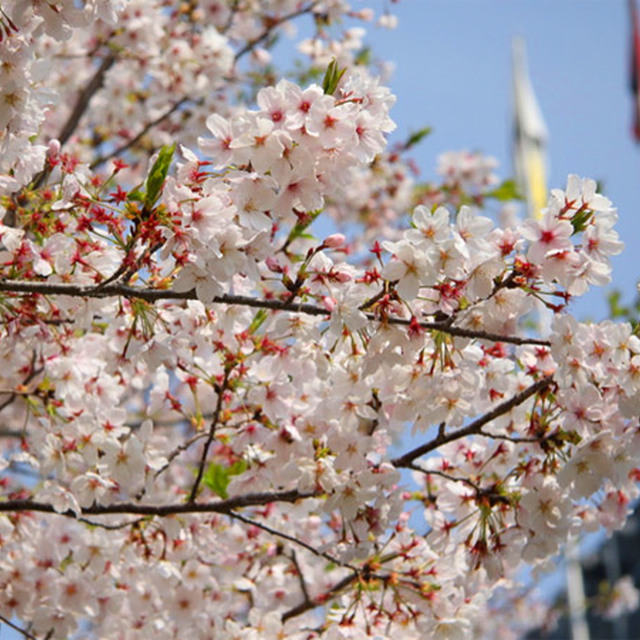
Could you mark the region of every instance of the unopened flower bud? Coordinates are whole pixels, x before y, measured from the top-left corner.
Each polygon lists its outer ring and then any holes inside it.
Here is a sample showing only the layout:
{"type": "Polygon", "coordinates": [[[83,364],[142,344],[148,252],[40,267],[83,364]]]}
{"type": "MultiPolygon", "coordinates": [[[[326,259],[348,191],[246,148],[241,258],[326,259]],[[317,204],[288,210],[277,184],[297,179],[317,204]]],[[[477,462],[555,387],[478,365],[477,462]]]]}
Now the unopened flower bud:
{"type": "Polygon", "coordinates": [[[48,151],[49,157],[55,158],[59,155],[61,147],[60,141],[56,139],[51,139],[48,144],[48,151]]]}
{"type": "Polygon", "coordinates": [[[328,311],[332,312],[334,309],[336,305],[336,303],[335,299],[328,296],[325,296],[322,300],[324,308],[328,311]]]}
{"type": "Polygon", "coordinates": [[[334,272],[334,274],[332,274],[334,278],[337,282],[344,283],[348,282],[352,280],[352,276],[349,274],[345,272],[334,272]]]}
{"type": "Polygon", "coordinates": [[[344,245],[346,239],[344,235],[340,233],[336,233],[329,236],[323,241],[322,246],[324,248],[335,249],[340,247],[344,245]]]}
{"type": "Polygon", "coordinates": [[[271,272],[276,273],[283,273],[283,268],[275,257],[269,255],[265,261],[267,267],[271,272]]]}

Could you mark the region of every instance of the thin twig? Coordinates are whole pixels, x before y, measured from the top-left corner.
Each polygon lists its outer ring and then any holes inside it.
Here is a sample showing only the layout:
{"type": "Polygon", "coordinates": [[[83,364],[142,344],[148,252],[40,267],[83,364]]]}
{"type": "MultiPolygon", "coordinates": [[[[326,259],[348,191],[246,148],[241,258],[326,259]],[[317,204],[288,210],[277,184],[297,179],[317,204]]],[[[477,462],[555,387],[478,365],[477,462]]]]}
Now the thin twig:
{"type": "Polygon", "coordinates": [[[408,464],[405,468],[420,472],[428,476],[435,475],[450,481],[463,483],[466,484],[472,488],[477,492],[481,491],[480,487],[473,482],[469,478],[452,476],[443,472],[442,471],[424,468],[412,462],[408,464]]]}
{"type": "Polygon", "coordinates": [[[227,515],[244,523],[261,529],[272,535],[289,541],[304,548],[317,556],[325,559],[331,563],[339,566],[347,568],[356,573],[358,572],[358,569],[352,565],[341,561],[337,558],[328,553],[319,551],[311,545],[295,537],[283,532],[276,530],[265,524],[245,516],[234,511],[230,511],[227,515]]]}
{"type": "Polygon", "coordinates": [[[197,495],[198,489],[204,473],[204,469],[208,455],[209,449],[215,436],[215,432],[217,427],[222,409],[225,393],[231,371],[231,367],[226,367],[224,375],[224,379],[217,390],[218,396],[213,418],[212,418],[207,440],[203,448],[200,462],[198,466],[197,476],[189,496],[188,502],[193,503],[197,495]]]}
{"type": "Polygon", "coordinates": [[[477,435],[483,436],[487,438],[494,439],[503,440],[517,444],[529,443],[532,444],[539,444],[548,439],[549,436],[545,435],[540,437],[514,437],[502,434],[498,434],[490,433],[484,430],[480,430],[477,435]]]}
{"type": "Polygon", "coordinates": [[[262,42],[266,40],[275,28],[281,24],[305,14],[310,13],[319,2],[319,0],[315,0],[307,6],[275,19],[269,20],[269,26],[257,37],[247,42],[245,46],[236,52],[235,56],[235,60],[238,60],[249,52],[262,42]]]}
{"type": "MultiPolygon", "coordinates": [[[[170,299],[179,300],[197,299],[196,290],[178,292],[167,289],[146,289],[120,284],[111,284],[106,287],[40,282],[0,280],[0,291],[18,293],[37,293],[45,295],[66,295],[74,297],[101,298],[120,296],[127,298],[136,298],[151,302],[170,299]]],[[[261,299],[248,296],[226,294],[212,299],[212,304],[226,304],[292,312],[315,316],[329,316],[330,312],[326,308],[312,304],[270,299],[261,299]]],[[[528,345],[551,346],[548,340],[516,336],[507,336],[486,331],[469,329],[452,325],[447,322],[419,322],[420,327],[426,330],[439,331],[453,336],[519,345],[528,345]]],[[[410,319],[391,316],[383,318],[385,323],[406,326],[412,325],[410,319]]],[[[370,321],[379,322],[384,321],[374,314],[367,312],[366,316],[370,321]]]]}
{"type": "Polygon", "coordinates": [[[396,468],[408,467],[415,459],[432,451],[449,442],[471,435],[488,435],[482,432],[483,426],[521,404],[529,398],[550,386],[553,380],[551,376],[542,378],[508,400],[500,404],[486,414],[475,420],[466,427],[447,433],[440,432],[434,439],[390,461],[396,468]]]}
{"type": "MultiPolygon", "coordinates": [[[[0,412],[15,401],[19,397],[27,397],[33,393],[33,391],[17,392],[19,391],[4,391],[0,390],[0,394],[10,394],[9,398],[0,405],[0,412]]],[[[35,364],[37,356],[35,351],[33,351],[31,360],[30,371],[20,385],[25,386],[28,384],[38,375],[43,371],[43,368],[36,369],[35,364]]]]}
{"type": "Polygon", "coordinates": [[[176,102],[166,111],[155,119],[149,122],[142,128],[138,134],[119,147],[118,147],[108,154],[97,158],[89,165],[92,170],[103,164],[113,158],[118,157],[139,142],[149,130],[160,124],[169,117],[183,105],[190,100],[190,97],[185,96],[176,102]]]}
{"type": "Polygon", "coordinates": [[[154,473],[154,478],[156,478],[164,472],[170,465],[173,460],[181,453],[187,449],[193,444],[199,440],[208,436],[205,432],[199,433],[192,437],[190,439],[176,447],[167,457],[167,462],[159,469],[154,473]]]}
{"type": "Polygon", "coordinates": [[[136,525],[144,521],[146,518],[136,518],[136,519],[121,523],[112,525],[98,522],[82,517],[77,518],[78,521],[91,526],[94,527],[102,528],[106,530],[119,530],[131,526],[136,525]]]}
{"type": "Polygon", "coordinates": [[[355,573],[347,576],[340,581],[330,589],[314,600],[305,601],[283,613],[281,619],[283,623],[290,619],[302,614],[316,607],[326,605],[329,599],[343,590],[358,579],[359,574],[355,573]]]}
{"type": "Polygon", "coordinates": [[[304,598],[304,602],[308,603],[312,601],[311,600],[306,583],[302,569],[297,559],[296,551],[293,548],[291,551],[291,559],[292,561],[299,579],[300,587],[304,598]]]}
{"type": "Polygon", "coordinates": [[[37,640],[36,636],[33,635],[26,630],[21,628],[2,615],[0,615],[0,620],[5,624],[25,637],[31,640],[37,640]]]}

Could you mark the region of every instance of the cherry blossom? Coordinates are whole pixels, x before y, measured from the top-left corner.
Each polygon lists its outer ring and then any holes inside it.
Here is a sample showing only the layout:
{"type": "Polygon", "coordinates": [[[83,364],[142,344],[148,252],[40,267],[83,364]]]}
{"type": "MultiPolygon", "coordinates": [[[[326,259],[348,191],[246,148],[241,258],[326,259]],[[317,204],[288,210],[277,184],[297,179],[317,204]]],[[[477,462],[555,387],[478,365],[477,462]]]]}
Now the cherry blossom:
{"type": "MultiPolygon", "coordinates": [[[[525,567],[542,572],[567,541],[581,533],[622,528],[639,490],[640,340],[628,323],[581,323],[570,314],[572,299],[611,280],[611,258],[624,248],[615,229],[618,213],[590,179],[570,175],[565,189],[552,189],[542,220],[519,221],[508,202],[499,222],[490,213],[499,181],[495,160],[472,152],[445,152],[438,160],[438,182],[424,182],[409,155],[422,134],[389,144],[395,99],[376,66],[359,54],[367,21],[394,28],[395,17],[341,1],[189,2],[122,0],[48,3],[0,2],[0,96],[7,108],[0,119],[0,410],[2,414],[0,470],[0,620],[31,638],[393,638],[499,638],[492,623],[516,633],[542,619],[541,607],[518,581],[525,567]],[[272,48],[304,20],[312,31],[297,47],[308,59],[300,68],[276,70],[272,48]],[[530,314],[542,305],[550,309],[550,335],[539,337],[530,332],[530,314]]],[[[637,606],[637,594],[622,581],[607,606],[613,611],[637,606]]]]}

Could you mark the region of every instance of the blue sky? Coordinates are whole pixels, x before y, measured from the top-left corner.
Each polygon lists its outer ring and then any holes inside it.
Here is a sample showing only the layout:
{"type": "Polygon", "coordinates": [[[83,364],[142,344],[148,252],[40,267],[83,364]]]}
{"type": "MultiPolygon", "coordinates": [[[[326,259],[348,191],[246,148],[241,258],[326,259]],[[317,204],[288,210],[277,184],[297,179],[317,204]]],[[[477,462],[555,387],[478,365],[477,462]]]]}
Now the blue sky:
{"type": "MultiPolygon", "coordinates": [[[[549,131],[549,187],[564,187],[569,172],[603,181],[604,191],[618,209],[620,220],[617,228],[627,250],[614,260],[614,284],[629,302],[635,297],[635,287],[640,269],[640,207],[640,147],[632,138],[632,102],[628,84],[630,31],[627,0],[401,0],[397,3],[371,1],[353,4],[388,8],[399,18],[398,28],[390,31],[370,26],[367,42],[381,58],[395,62],[396,68],[389,84],[399,99],[391,113],[398,126],[397,136],[404,139],[408,132],[429,124],[434,132],[413,152],[425,179],[435,178],[436,156],[445,150],[478,149],[500,161],[499,176],[511,177],[511,39],[516,34],[525,38],[532,81],[549,131]]],[[[607,311],[603,289],[595,289],[574,307],[579,318],[604,319],[607,311]]]]}

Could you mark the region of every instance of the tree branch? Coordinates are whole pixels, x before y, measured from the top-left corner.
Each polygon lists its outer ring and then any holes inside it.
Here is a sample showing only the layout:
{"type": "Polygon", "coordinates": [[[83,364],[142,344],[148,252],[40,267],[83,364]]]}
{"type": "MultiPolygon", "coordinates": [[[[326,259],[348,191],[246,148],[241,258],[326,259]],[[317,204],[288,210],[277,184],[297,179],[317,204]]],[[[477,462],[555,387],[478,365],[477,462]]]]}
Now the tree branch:
{"type": "Polygon", "coordinates": [[[305,604],[311,602],[311,597],[310,597],[305,578],[301,567],[297,559],[297,556],[293,548],[291,551],[291,558],[299,579],[300,586],[303,596],[305,604]]]}
{"type": "Polygon", "coordinates": [[[26,630],[16,625],[4,616],[0,615],[0,621],[8,626],[25,637],[31,640],[37,640],[36,636],[33,635],[26,630]]]}
{"type": "MultiPolygon", "coordinates": [[[[102,287],[55,283],[0,280],[0,292],[25,293],[36,293],[46,295],[66,295],[74,297],[101,298],[120,296],[127,298],[136,298],[151,302],[164,299],[192,300],[197,298],[195,290],[176,292],[169,289],[146,289],[115,283],[102,287]]],[[[293,312],[316,316],[329,316],[330,312],[325,308],[313,304],[285,301],[274,299],[260,299],[247,296],[227,294],[213,298],[212,304],[226,304],[293,312]]],[[[452,325],[447,322],[419,322],[420,327],[426,330],[439,331],[453,336],[522,345],[551,346],[548,340],[516,336],[506,336],[485,331],[468,329],[452,325]]],[[[411,319],[387,316],[384,321],[390,324],[411,326],[411,319]]],[[[382,321],[375,314],[367,313],[366,317],[372,321],[382,321]]]]}
{"type": "Polygon", "coordinates": [[[155,119],[149,122],[140,130],[138,134],[105,156],[100,156],[90,163],[90,167],[92,170],[103,164],[111,159],[119,156],[139,142],[149,130],[161,123],[169,117],[183,105],[191,99],[187,95],[176,102],[166,111],[155,119]]]}
{"type": "Polygon", "coordinates": [[[227,389],[228,382],[231,371],[231,367],[227,367],[224,374],[224,378],[217,391],[218,396],[216,405],[210,427],[207,439],[203,448],[200,462],[198,466],[197,476],[189,496],[188,502],[193,503],[197,495],[200,483],[202,479],[209,450],[215,436],[215,432],[218,424],[224,399],[224,394],[227,389]]]}
{"type": "Polygon", "coordinates": [[[453,482],[457,482],[465,484],[479,493],[482,489],[480,487],[468,478],[464,477],[458,477],[450,475],[442,471],[424,468],[412,462],[411,462],[404,466],[411,470],[417,471],[427,476],[437,476],[453,482]]]}
{"type": "MultiPolygon", "coordinates": [[[[150,130],[163,122],[179,109],[186,103],[192,101],[191,96],[183,96],[161,115],[149,122],[132,138],[106,155],[97,157],[90,165],[90,169],[94,169],[113,158],[118,157],[127,151],[141,140],[150,130]]],[[[272,20],[269,25],[262,34],[249,42],[235,54],[235,61],[239,60],[243,56],[269,37],[274,28],[285,22],[296,18],[311,11],[316,4],[318,4],[318,0],[316,0],[308,6],[281,17],[272,20]]],[[[200,99],[195,102],[200,105],[203,101],[200,99]]]]}
{"type": "Polygon", "coordinates": [[[308,5],[278,18],[273,18],[269,20],[267,28],[260,35],[246,43],[244,47],[237,51],[235,55],[235,60],[237,61],[253,49],[259,44],[267,39],[274,29],[281,24],[294,19],[312,11],[314,7],[319,3],[319,0],[315,0],[308,5]]]}
{"type": "Polygon", "coordinates": [[[185,442],[177,446],[167,457],[167,462],[159,469],[154,473],[154,478],[156,478],[164,472],[170,465],[173,460],[184,451],[190,447],[194,443],[203,438],[207,437],[207,433],[198,433],[185,442]]]}
{"type": "MultiPolygon", "coordinates": [[[[112,67],[116,59],[116,54],[111,50],[103,59],[100,65],[91,79],[85,87],[80,93],[73,109],[67,120],[63,126],[58,138],[62,147],[73,134],[86,110],[93,95],[102,87],[105,73],[112,67]]],[[[44,168],[36,177],[32,183],[32,188],[35,190],[42,186],[50,173],[50,168],[44,168]]]]}
{"type": "Polygon", "coordinates": [[[265,524],[240,514],[234,511],[227,513],[231,518],[237,519],[246,524],[259,528],[272,535],[286,540],[304,548],[313,554],[326,560],[335,565],[347,568],[358,574],[358,569],[350,564],[342,562],[337,558],[328,553],[319,551],[309,544],[295,537],[283,532],[276,530],[265,524]]]}
{"type": "Polygon", "coordinates": [[[470,423],[467,427],[448,433],[439,432],[434,439],[390,461],[396,468],[409,467],[415,459],[432,451],[449,442],[471,435],[481,435],[489,437],[489,434],[482,432],[482,427],[496,418],[506,413],[552,384],[553,380],[551,376],[542,378],[508,400],[500,404],[483,416],[470,423]]]}
{"type": "Polygon", "coordinates": [[[117,55],[111,50],[103,59],[100,65],[91,79],[79,95],[73,110],[64,125],[59,135],[60,144],[63,146],[73,134],[87,108],[90,101],[93,96],[102,86],[106,72],[112,67],[116,60],[117,55]]]}
{"type": "Polygon", "coordinates": [[[345,577],[330,589],[317,598],[311,600],[305,601],[283,613],[281,619],[283,623],[290,619],[302,614],[316,607],[325,605],[329,599],[350,585],[357,579],[359,574],[355,573],[345,577]]]}
{"type": "Polygon", "coordinates": [[[295,490],[259,492],[246,494],[219,501],[203,503],[183,503],[164,505],[151,505],[132,503],[123,503],[108,505],[95,505],[82,509],[78,517],[71,511],[61,513],[56,511],[52,504],[29,500],[12,500],[0,501],[0,512],[36,512],[51,513],[76,519],[80,517],[120,514],[124,514],[162,517],[180,514],[215,513],[229,514],[234,510],[240,508],[264,505],[275,502],[295,502],[302,499],[316,497],[321,494],[317,491],[303,492],[295,490]]]}

